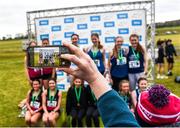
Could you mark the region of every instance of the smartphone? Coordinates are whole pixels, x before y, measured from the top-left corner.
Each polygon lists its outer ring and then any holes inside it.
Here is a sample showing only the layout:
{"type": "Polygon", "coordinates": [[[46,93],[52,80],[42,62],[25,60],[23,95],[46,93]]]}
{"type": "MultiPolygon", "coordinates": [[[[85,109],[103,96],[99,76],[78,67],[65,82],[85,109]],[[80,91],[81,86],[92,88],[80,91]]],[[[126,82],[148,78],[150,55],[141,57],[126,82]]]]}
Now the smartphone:
{"type": "Polygon", "coordinates": [[[68,48],[64,46],[36,46],[32,47],[28,47],[27,50],[27,61],[28,67],[69,67],[71,64],[71,62],[65,59],[60,58],[60,55],[63,54],[70,54],[70,52],[68,48]]]}

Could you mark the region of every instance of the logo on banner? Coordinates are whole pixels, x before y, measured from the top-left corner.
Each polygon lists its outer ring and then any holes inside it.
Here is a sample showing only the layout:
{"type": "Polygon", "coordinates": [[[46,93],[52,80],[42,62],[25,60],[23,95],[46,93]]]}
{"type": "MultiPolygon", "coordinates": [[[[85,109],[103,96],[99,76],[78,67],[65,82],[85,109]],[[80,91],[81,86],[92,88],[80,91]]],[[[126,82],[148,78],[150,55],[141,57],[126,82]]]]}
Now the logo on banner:
{"type": "Polygon", "coordinates": [[[86,38],[84,39],[79,39],[78,45],[79,44],[88,44],[88,39],[86,38]]]}
{"type": "Polygon", "coordinates": [[[115,26],[115,22],[113,21],[111,22],[104,22],[104,27],[114,27],[115,26]]]}
{"type": "Polygon", "coordinates": [[[105,37],[105,43],[114,43],[115,41],[115,37],[105,37]]]}
{"type": "Polygon", "coordinates": [[[74,34],[74,32],[65,32],[64,35],[65,38],[69,38],[73,35],[71,34],[74,34]]]}
{"type": "Polygon", "coordinates": [[[132,20],[132,26],[142,26],[142,20],[132,20]]]}
{"type": "Polygon", "coordinates": [[[40,20],[39,23],[40,26],[48,25],[49,23],[49,21],[47,20],[40,20]]]}
{"type": "Polygon", "coordinates": [[[128,13],[119,13],[121,14],[117,14],[117,18],[120,19],[127,19],[128,17],[128,13]]]}
{"type": "Polygon", "coordinates": [[[65,90],[65,84],[58,84],[56,85],[58,90],[65,90]]]}
{"type": "Polygon", "coordinates": [[[74,18],[65,18],[64,21],[64,23],[74,23],[74,18]]]}
{"type": "Polygon", "coordinates": [[[120,28],[118,31],[119,34],[129,34],[129,28],[120,28]]]}
{"type": "Polygon", "coordinates": [[[78,24],[77,27],[77,29],[82,30],[83,29],[87,29],[88,28],[87,24],[78,24]]]}
{"type": "Polygon", "coordinates": [[[59,31],[61,31],[61,26],[52,26],[51,29],[52,32],[59,31]]]}
{"type": "Polygon", "coordinates": [[[92,29],[91,34],[93,33],[97,33],[99,35],[103,34],[101,32],[101,30],[93,30],[92,29]]]}
{"type": "Polygon", "coordinates": [[[57,76],[63,76],[64,74],[64,72],[62,71],[58,71],[56,72],[57,76]]]}
{"type": "Polygon", "coordinates": [[[90,16],[90,21],[100,21],[100,16],[90,16]]]}
{"type": "Polygon", "coordinates": [[[59,40],[53,40],[52,43],[52,45],[61,45],[61,42],[63,41],[59,40]]]}
{"type": "Polygon", "coordinates": [[[49,34],[43,34],[41,35],[40,36],[41,41],[42,40],[45,39],[49,39],[49,34]]]}
{"type": "Polygon", "coordinates": [[[139,36],[139,41],[142,41],[142,35],[139,36]]]}

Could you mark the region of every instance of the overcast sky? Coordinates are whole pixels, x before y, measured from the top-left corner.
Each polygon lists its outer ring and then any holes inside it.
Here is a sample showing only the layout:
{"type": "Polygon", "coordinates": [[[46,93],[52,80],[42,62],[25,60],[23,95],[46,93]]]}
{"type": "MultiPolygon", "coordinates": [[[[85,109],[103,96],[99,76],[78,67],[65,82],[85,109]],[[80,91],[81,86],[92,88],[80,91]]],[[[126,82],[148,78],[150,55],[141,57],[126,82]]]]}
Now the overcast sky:
{"type": "MultiPolygon", "coordinates": [[[[16,33],[25,33],[27,29],[26,18],[26,12],[29,11],[45,9],[49,9],[65,7],[81,6],[86,5],[92,5],[108,3],[126,2],[131,1],[138,1],[136,0],[1,0],[0,5],[0,37],[4,36],[5,35],[10,34],[14,35],[16,33]]],[[[163,21],[180,19],[180,0],[156,0],[156,22],[160,22],[163,21]]]]}

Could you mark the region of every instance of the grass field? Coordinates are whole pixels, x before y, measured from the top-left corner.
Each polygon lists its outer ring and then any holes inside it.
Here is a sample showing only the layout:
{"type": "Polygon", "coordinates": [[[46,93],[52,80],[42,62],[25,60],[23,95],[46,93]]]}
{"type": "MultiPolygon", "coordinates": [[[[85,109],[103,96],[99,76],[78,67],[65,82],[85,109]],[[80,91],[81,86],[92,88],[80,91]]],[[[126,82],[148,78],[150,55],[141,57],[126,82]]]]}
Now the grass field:
{"type": "MultiPolygon", "coordinates": [[[[24,119],[16,117],[18,116],[20,111],[17,106],[20,101],[25,98],[27,92],[30,88],[30,87],[27,80],[25,76],[24,67],[24,59],[25,53],[22,51],[21,46],[21,41],[19,40],[16,40],[12,41],[0,41],[0,126],[6,126],[10,127],[15,126],[26,126],[24,119]]],[[[174,75],[168,79],[166,80],[156,80],[157,83],[161,83],[166,85],[172,92],[179,96],[180,96],[180,85],[176,83],[174,83],[174,76],[179,75],[180,75],[180,67],[179,69],[180,63],[180,59],[179,57],[177,61],[176,59],[177,64],[176,62],[174,70],[174,75]]],[[[180,38],[179,40],[180,35],[170,35],[166,36],[156,37],[156,39],[160,38],[164,39],[165,38],[170,38],[175,41],[175,46],[180,46],[180,38]]],[[[62,126],[62,124],[64,121],[65,116],[63,116],[59,119],[58,124],[58,126],[62,126]]],[[[63,109],[65,105],[65,99],[66,95],[67,94],[63,93],[62,105],[63,109]]]]}

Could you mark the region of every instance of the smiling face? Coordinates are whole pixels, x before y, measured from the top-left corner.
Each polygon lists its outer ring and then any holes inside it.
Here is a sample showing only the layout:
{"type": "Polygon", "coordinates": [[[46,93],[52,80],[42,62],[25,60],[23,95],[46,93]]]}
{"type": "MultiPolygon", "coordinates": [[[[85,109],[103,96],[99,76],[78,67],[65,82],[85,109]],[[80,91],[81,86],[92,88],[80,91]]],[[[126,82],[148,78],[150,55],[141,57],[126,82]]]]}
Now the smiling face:
{"type": "Polygon", "coordinates": [[[39,81],[33,81],[32,85],[33,83],[33,88],[36,92],[37,91],[40,89],[40,85],[39,81]]]}
{"type": "Polygon", "coordinates": [[[119,49],[120,49],[123,43],[123,38],[119,37],[117,37],[115,41],[116,48],[119,49]]]}
{"type": "Polygon", "coordinates": [[[94,36],[91,36],[92,43],[95,45],[98,45],[99,41],[99,38],[98,37],[93,35],[94,36]]]}
{"type": "Polygon", "coordinates": [[[73,44],[77,44],[79,40],[79,37],[77,35],[73,35],[71,39],[71,40],[73,44]]]}
{"type": "Polygon", "coordinates": [[[148,84],[147,80],[143,80],[139,81],[139,88],[141,92],[146,90],[148,85],[148,84]]]}
{"type": "Polygon", "coordinates": [[[125,94],[127,94],[130,90],[129,83],[127,82],[123,83],[122,83],[120,87],[119,87],[122,93],[123,92],[125,94]]]}
{"type": "Polygon", "coordinates": [[[49,86],[50,90],[55,90],[56,86],[56,82],[54,80],[50,80],[49,82],[49,86]]]}
{"type": "Polygon", "coordinates": [[[139,41],[138,37],[134,36],[130,37],[130,42],[132,46],[132,47],[136,49],[138,45],[139,41]]]}
{"type": "Polygon", "coordinates": [[[42,41],[42,46],[48,46],[49,45],[49,41],[50,40],[46,39],[42,41]]]}
{"type": "Polygon", "coordinates": [[[77,78],[74,80],[74,84],[76,87],[80,87],[82,84],[82,80],[77,78]]]}

